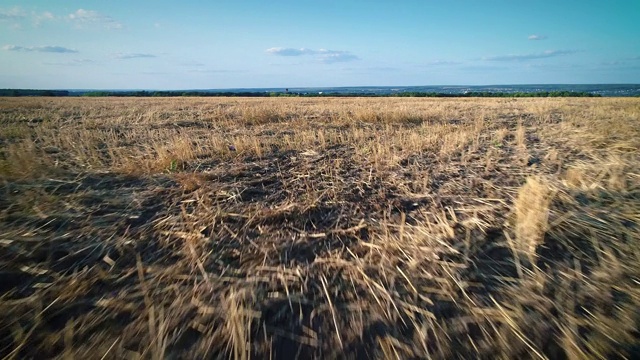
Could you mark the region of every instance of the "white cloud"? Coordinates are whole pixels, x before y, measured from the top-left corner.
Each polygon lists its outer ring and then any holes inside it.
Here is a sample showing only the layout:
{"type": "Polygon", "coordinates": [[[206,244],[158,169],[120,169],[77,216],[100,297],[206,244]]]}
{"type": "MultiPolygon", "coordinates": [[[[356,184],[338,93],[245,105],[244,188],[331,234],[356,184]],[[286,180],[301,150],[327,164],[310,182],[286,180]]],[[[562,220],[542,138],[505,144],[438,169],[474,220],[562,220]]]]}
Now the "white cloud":
{"type": "Polygon", "coordinates": [[[575,51],[565,50],[548,50],[541,53],[521,54],[516,54],[502,55],[482,58],[482,60],[491,61],[523,61],[555,57],[567,55],[575,53],[575,51]]]}
{"type": "Polygon", "coordinates": [[[25,24],[26,20],[31,20],[32,24],[36,27],[40,26],[43,22],[55,20],[56,16],[52,13],[48,11],[40,12],[32,11],[28,13],[20,7],[14,7],[10,9],[4,9],[0,8],[0,22],[7,22],[11,23],[11,27],[15,29],[20,29],[25,24]]]}
{"type": "Polygon", "coordinates": [[[35,26],[40,26],[43,22],[47,21],[51,21],[56,19],[55,15],[51,12],[45,11],[46,12],[38,13],[33,13],[32,16],[33,22],[35,26]]]}
{"type": "Polygon", "coordinates": [[[531,34],[533,35],[528,36],[528,40],[543,40],[547,39],[547,36],[543,35],[531,34]]]}
{"type": "Polygon", "coordinates": [[[145,53],[116,53],[112,55],[114,58],[122,60],[132,59],[141,58],[156,58],[157,56],[153,54],[145,53]]]}
{"type": "Polygon", "coordinates": [[[315,50],[306,48],[293,48],[273,47],[265,50],[269,54],[279,56],[312,56],[319,61],[327,64],[357,60],[359,59],[357,56],[347,51],[332,50],[324,49],[315,50]]]}
{"type": "Polygon", "coordinates": [[[28,47],[13,45],[5,45],[2,49],[6,51],[27,52],[39,52],[62,53],[77,53],[77,50],[64,47],[60,46],[28,46],[28,47]]]}
{"type": "Polygon", "coordinates": [[[68,15],[68,19],[75,23],[79,27],[83,27],[89,25],[101,25],[109,29],[123,29],[123,24],[117,21],[111,17],[92,10],[79,9],[74,12],[68,15]]]}

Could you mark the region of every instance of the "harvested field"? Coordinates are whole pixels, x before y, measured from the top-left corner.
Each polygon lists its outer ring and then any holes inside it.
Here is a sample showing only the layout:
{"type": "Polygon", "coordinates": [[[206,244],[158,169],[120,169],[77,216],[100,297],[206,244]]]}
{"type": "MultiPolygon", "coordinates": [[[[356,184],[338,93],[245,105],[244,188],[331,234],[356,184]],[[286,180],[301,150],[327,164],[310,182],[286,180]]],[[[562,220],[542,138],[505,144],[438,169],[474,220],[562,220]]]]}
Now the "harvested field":
{"type": "Polygon", "coordinates": [[[0,98],[0,325],[0,357],[11,359],[36,358],[119,359],[290,358],[589,359],[639,358],[640,349],[640,99],[606,98],[505,99],[331,98],[0,98]]]}

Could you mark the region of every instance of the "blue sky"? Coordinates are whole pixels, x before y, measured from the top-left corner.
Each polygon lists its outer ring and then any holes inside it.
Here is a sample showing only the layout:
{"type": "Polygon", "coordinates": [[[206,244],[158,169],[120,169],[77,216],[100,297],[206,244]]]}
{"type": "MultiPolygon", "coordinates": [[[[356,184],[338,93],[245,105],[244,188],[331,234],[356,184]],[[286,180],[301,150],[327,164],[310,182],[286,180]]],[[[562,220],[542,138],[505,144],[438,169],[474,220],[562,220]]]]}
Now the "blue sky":
{"type": "Polygon", "coordinates": [[[271,87],[534,84],[551,83],[640,83],[640,0],[635,0],[544,0],[530,1],[508,0],[428,0],[416,1],[335,0],[312,1],[308,0],[164,1],[87,1],[3,0],[0,4],[0,88],[163,89],[183,89],[271,87]]]}

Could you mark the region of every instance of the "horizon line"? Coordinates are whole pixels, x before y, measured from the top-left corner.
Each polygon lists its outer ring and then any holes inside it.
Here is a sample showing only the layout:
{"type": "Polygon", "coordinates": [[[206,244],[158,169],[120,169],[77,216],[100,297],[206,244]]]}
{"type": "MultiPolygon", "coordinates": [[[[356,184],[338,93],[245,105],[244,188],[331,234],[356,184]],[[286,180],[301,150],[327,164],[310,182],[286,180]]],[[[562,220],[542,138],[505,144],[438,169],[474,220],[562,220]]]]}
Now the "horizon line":
{"type": "Polygon", "coordinates": [[[640,86],[640,83],[523,83],[521,84],[489,84],[477,85],[455,84],[433,85],[368,85],[360,86],[356,85],[338,86],[293,86],[255,87],[241,87],[219,88],[166,88],[162,89],[158,88],[29,88],[25,87],[17,88],[2,88],[2,90],[47,90],[70,91],[221,91],[244,90],[302,89],[335,89],[358,88],[408,88],[431,87],[494,87],[517,86],[623,86],[640,86]]]}

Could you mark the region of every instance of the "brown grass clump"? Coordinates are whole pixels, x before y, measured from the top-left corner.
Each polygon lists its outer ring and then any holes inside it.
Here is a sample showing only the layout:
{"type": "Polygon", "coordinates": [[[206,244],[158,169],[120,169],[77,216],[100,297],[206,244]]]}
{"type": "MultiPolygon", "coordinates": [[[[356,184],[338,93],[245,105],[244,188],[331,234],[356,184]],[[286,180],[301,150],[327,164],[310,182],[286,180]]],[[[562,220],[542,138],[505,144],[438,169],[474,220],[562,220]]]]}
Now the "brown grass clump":
{"type": "Polygon", "coordinates": [[[537,247],[543,243],[545,234],[548,228],[549,206],[553,196],[553,191],[544,180],[537,178],[528,178],[525,184],[519,189],[517,197],[514,203],[514,209],[516,216],[515,223],[516,247],[519,252],[526,254],[534,254],[537,247]]]}
{"type": "Polygon", "coordinates": [[[256,358],[609,359],[637,358],[640,353],[640,155],[640,105],[637,99],[610,99],[238,98],[28,98],[0,98],[0,280],[0,355],[4,358],[170,359],[189,358],[256,358]]]}

